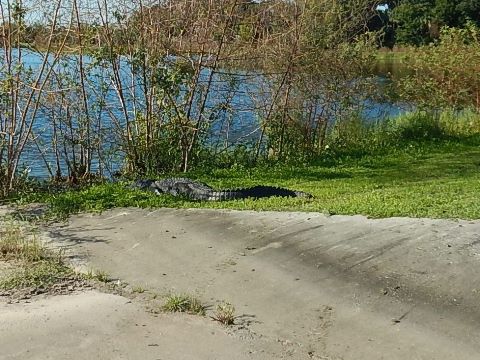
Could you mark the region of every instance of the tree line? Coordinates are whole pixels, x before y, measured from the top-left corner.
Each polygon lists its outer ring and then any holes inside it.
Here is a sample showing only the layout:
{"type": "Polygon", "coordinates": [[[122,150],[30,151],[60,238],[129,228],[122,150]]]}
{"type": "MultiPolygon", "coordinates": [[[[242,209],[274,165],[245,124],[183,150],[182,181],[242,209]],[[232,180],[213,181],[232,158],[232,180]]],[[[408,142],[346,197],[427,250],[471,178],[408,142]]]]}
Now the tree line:
{"type": "MultiPolygon", "coordinates": [[[[337,36],[342,24],[352,25],[352,18],[361,17],[365,22],[356,21],[356,28],[350,28],[348,32],[342,32],[342,36],[347,36],[352,40],[358,36],[368,32],[379,33],[378,42],[379,47],[389,47],[409,45],[419,46],[426,45],[440,38],[440,32],[443,27],[465,28],[470,25],[480,26],[480,0],[336,0],[328,2],[329,8],[323,8],[324,3],[310,2],[309,7],[324,15],[322,20],[331,28],[331,33],[337,36]]],[[[235,10],[235,26],[231,30],[230,37],[253,42],[285,28],[285,13],[289,17],[293,16],[298,2],[281,2],[274,0],[257,1],[253,0],[238,0],[235,10]]],[[[203,13],[197,11],[198,6],[204,7],[203,16],[208,11],[209,1],[197,1],[186,6],[182,0],[146,2],[135,11],[127,15],[132,23],[147,15],[153,17],[158,16],[159,19],[165,19],[168,13],[178,14],[191,11],[188,7],[196,6],[195,12],[201,17],[203,13]]],[[[26,45],[44,46],[49,35],[48,25],[39,21],[19,23],[18,19],[29,9],[18,2],[12,2],[12,16],[7,20],[22,28],[22,42],[26,45]]],[[[188,20],[179,16],[168,31],[172,34],[186,36],[191,35],[194,30],[188,20]]],[[[92,21],[82,23],[83,32],[96,33],[100,23],[92,21]]],[[[5,37],[7,31],[12,29],[12,24],[3,22],[1,34],[5,37]]],[[[73,44],[79,38],[67,36],[67,44],[73,44]]],[[[90,38],[90,46],[98,46],[98,39],[90,38]]],[[[212,39],[219,35],[212,32],[212,39]]],[[[64,40],[64,36],[58,36],[60,40],[64,40]]],[[[340,37],[340,41],[349,40],[340,37]]],[[[60,32],[62,25],[56,29],[60,32]]],[[[318,46],[327,46],[319,43],[318,46]]],[[[64,26],[64,31],[69,30],[64,26]]]]}

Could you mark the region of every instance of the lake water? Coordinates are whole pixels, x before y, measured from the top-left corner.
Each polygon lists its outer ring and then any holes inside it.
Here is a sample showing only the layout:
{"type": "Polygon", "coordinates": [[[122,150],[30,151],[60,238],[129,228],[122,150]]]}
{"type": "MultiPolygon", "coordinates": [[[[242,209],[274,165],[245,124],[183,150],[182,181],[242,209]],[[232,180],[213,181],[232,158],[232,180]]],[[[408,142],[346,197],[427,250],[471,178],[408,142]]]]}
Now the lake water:
{"type": "MultiPolygon", "coordinates": [[[[259,74],[241,73],[234,75],[219,72],[212,77],[212,90],[206,100],[207,113],[216,114],[209,128],[208,140],[211,144],[240,141],[245,142],[255,140],[259,135],[258,110],[263,98],[268,98],[270,94],[263,86],[266,80],[259,74]],[[228,98],[228,110],[220,110],[225,103],[228,98]]],[[[78,57],[66,58],[55,67],[56,86],[67,91],[49,93],[60,106],[56,115],[47,107],[41,107],[35,118],[32,135],[37,141],[28,145],[22,157],[22,167],[29,170],[30,176],[44,178],[49,176],[46,163],[55,168],[54,149],[61,154],[69,144],[54,143],[54,130],[52,124],[53,116],[67,116],[66,110],[61,108],[62,104],[70,103],[70,110],[83,107],[80,91],[68,91],[68,86],[73,86],[68,78],[77,79],[76,68],[78,57]]],[[[84,61],[89,70],[87,79],[88,105],[91,118],[95,120],[96,139],[101,142],[106,154],[102,160],[95,156],[93,166],[95,171],[103,163],[108,164],[110,171],[116,171],[122,164],[122,154],[115,150],[115,145],[118,139],[114,134],[120,132],[125,120],[117,91],[112,85],[112,72],[94,64],[93,59],[86,57],[84,61]]],[[[130,65],[122,61],[119,65],[121,72],[121,82],[123,87],[128,90],[124,92],[124,100],[130,116],[147,105],[137,78],[132,78],[130,65]]],[[[380,102],[366,99],[361,101],[363,118],[374,121],[387,117],[397,116],[404,111],[403,107],[389,102],[380,102]]],[[[40,55],[26,52],[23,56],[23,65],[35,75],[41,63],[40,55]]],[[[82,118],[72,115],[71,119],[74,131],[79,131],[82,118]]],[[[210,73],[207,68],[201,73],[200,85],[208,82],[210,73]]],[[[198,105],[193,107],[191,116],[197,119],[199,109],[198,105]]],[[[200,90],[195,96],[195,104],[201,103],[202,94],[200,90]]],[[[378,74],[378,84],[385,82],[385,78],[378,74]]],[[[62,157],[61,167],[65,168],[65,157],[62,157]]],[[[166,78],[171,75],[166,68],[166,78]]],[[[72,139],[79,135],[72,133],[72,139]]],[[[181,97],[181,92],[177,95],[181,97]]]]}

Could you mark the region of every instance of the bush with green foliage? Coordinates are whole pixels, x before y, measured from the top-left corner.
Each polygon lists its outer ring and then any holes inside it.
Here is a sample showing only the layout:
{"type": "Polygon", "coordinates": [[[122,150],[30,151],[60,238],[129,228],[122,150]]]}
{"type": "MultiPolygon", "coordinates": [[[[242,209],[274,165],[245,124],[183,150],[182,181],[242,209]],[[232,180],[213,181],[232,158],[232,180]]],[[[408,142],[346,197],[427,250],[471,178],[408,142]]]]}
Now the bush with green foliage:
{"type": "Polygon", "coordinates": [[[401,78],[394,82],[395,90],[403,100],[410,101],[419,107],[437,111],[446,108],[462,109],[469,108],[480,110],[480,29],[471,23],[465,29],[447,28],[442,28],[440,41],[437,45],[419,48],[411,52],[405,64],[410,74],[401,78]]]}

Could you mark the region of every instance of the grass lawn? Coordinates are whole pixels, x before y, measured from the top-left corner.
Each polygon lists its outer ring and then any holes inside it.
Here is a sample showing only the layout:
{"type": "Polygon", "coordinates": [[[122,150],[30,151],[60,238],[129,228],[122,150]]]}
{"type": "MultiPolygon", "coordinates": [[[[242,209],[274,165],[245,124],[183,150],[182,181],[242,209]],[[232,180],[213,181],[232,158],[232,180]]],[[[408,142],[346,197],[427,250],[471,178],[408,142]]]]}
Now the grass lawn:
{"type": "Polygon", "coordinates": [[[314,195],[314,199],[309,200],[292,198],[270,198],[255,200],[250,199],[219,202],[199,202],[126,189],[124,183],[113,183],[97,185],[82,190],[70,191],[57,194],[37,194],[27,197],[22,201],[42,201],[51,205],[52,216],[63,216],[82,211],[100,211],[114,207],[136,206],[141,207],[181,207],[265,210],[317,211],[332,214],[360,214],[372,217],[389,217],[396,216],[475,219],[480,218],[480,141],[448,141],[420,143],[404,146],[383,155],[371,155],[359,157],[346,157],[329,164],[268,167],[240,170],[217,170],[206,173],[199,172],[189,173],[189,177],[203,181],[216,188],[242,187],[261,184],[279,186],[305,191],[314,195]]]}

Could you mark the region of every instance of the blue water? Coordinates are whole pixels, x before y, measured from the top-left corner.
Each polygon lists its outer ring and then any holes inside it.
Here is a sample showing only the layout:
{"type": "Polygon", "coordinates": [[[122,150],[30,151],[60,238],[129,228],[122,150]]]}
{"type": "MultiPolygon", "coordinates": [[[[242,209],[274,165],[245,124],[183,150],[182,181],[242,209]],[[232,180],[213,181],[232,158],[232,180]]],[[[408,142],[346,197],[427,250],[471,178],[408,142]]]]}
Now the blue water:
{"type": "MultiPolygon", "coordinates": [[[[262,106],[262,99],[268,99],[271,95],[265,86],[267,80],[259,74],[251,73],[238,73],[234,75],[226,72],[214,73],[212,80],[212,90],[208,95],[206,102],[207,114],[216,114],[212,119],[202,119],[209,124],[205,141],[214,146],[222,147],[239,143],[250,143],[259,137],[260,132],[259,115],[268,111],[268,106],[262,106]],[[228,98],[228,107],[222,106],[228,98]]],[[[91,57],[84,57],[84,64],[88,67],[87,86],[88,110],[91,118],[96,124],[93,138],[102,145],[102,157],[93,154],[93,172],[101,168],[106,175],[118,169],[122,163],[123,155],[117,148],[119,132],[124,131],[125,121],[117,92],[112,85],[113,72],[95,63],[91,57]]],[[[34,121],[32,136],[36,139],[36,143],[30,142],[25,150],[22,159],[22,168],[29,172],[30,176],[44,178],[49,176],[47,163],[54,171],[56,167],[54,154],[55,146],[60,155],[66,150],[71,153],[71,144],[62,142],[54,143],[54,136],[52,122],[54,115],[49,107],[39,109],[34,121]]],[[[68,77],[78,80],[78,56],[64,56],[61,62],[54,67],[56,75],[54,87],[66,90],[62,92],[47,92],[59,105],[55,112],[58,120],[67,118],[68,113],[61,107],[62,101],[71,103],[71,120],[74,129],[73,138],[77,137],[83,118],[75,112],[82,113],[83,105],[80,91],[75,88],[75,84],[68,81],[68,77]]],[[[118,65],[120,69],[122,87],[127,90],[124,98],[130,119],[145,108],[146,102],[142,90],[142,77],[138,74],[132,77],[129,64],[124,58],[118,65]]],[[[364,99],[359,95],[361,112],[364,118],[374,121],[384,118],[398,115],[404,110],[400,105],[364,99]]],[[[41,63],[42,55],[24,52],[22,64],[35,75],[41,63]]],[[[199,109],[203,95],[200,88],[195,94],[193,110],[190,115],[194,120],[199,117],[199,109]]],[[[206,84],[210,75],[210,70],[206,69],[201,73],[200,87],[206,84]]],[[[185,93],[181,88],[176,96],[180,105],[185,93]]],[[[66,169],[66,156],[62,156],[61,167],[66,169]]],[[[164,76],[167,80],[170,75],[169,68],[165,68],[164,76]]],[[[53,59],[50,55],[49,62],[53,59]]]]}

